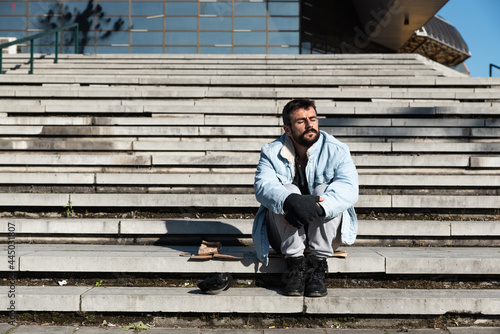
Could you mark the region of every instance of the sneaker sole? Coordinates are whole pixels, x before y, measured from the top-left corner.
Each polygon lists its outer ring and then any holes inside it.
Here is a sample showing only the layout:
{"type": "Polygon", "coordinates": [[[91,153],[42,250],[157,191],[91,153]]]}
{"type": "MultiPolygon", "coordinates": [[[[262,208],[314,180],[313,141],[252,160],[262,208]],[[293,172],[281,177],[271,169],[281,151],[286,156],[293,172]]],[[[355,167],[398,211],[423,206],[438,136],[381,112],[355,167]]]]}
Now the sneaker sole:
{"type": "Polygon", "coordinates": [[[323,297],[327,295],[328,293],[326,292],[322,293],[318,292],[315,292],[311,293],[305,294],[306,297],[323,297]]]}
{"type": "Polygon", "coordinates": [[[305,294],[302,292],[290,292],[286,293],[283,293],[287,296],[302,296],[305,294]]]}

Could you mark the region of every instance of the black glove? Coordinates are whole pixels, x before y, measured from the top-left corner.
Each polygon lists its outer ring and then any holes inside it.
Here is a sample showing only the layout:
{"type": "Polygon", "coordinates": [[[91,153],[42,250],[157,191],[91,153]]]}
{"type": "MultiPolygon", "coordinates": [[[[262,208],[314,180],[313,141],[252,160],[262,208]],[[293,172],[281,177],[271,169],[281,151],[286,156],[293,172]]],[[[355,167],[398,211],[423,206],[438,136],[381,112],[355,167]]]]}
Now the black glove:
{"type": "Polygon", "coordinates": [[[319,196],[308,195],[290,194],[285,200],[283,207],[285,212],[285,219],[293,226],[299,229],[304,225],[308,224],[312,222],[320,217],[325,217],[325,212],[321,206],[316,203],[319,202],[320,198],[319,196]]]}

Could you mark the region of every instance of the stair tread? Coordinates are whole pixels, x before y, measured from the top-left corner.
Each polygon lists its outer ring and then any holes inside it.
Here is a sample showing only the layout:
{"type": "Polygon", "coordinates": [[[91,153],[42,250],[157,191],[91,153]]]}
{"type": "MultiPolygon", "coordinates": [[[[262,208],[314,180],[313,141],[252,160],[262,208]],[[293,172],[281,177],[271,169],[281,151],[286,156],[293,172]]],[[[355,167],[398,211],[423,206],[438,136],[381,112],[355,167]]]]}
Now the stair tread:
{"type": "MultiPolygon", "coordinates": [[[[253,246],[223,246],[221,253],[241,255],[242,260],[222,260],[218,259],[196,260],[181,255],[181,253],[197,254],[198,246],[115,245],[49,244],[19,244],[16,249],[17,264],[15,269],[22,272],[124,272],[167,273],[201,273],[226,272],[251,274],[258,273],[281,273],[285,271],[285,263],[282,257],[271,256],[269,266],[264,266],[255,258],[253,246]]],[[[500,274],[500,248],[496,247],[359,247],[354,246],[340,248],[347,251],[347,258],[329,257],[329,273],[374,273],[397,274],[459,274],[463,275],[474,274],[500,274]]],[[[0,270],[8,270],[8,263],[0,263],[0,270]]],[[[8,254],[5,246],[1,253],[8,254]]]]}
{"type": "MultiPolygon", "coordinates": [[[[233,313],[326,314],[404,314],[435,315],[449,313],[480,313],[484,315],[500,315],[500,290],[490,289],[477,289],[473,290],[457,289],[422,290],[418,289],[329,289],[327,296],[322,298],[290,297],[282,295],[281,290],[266,288],[243,288],[233,287],[215,296],[203,294],[196,288],[142,287],[122,287],[16,286],[16,311],[40,311],[123,312],[156,312],[233,313]]],[[[8,287],[0,287],[2,299],[6,299],[8,287]]]]}

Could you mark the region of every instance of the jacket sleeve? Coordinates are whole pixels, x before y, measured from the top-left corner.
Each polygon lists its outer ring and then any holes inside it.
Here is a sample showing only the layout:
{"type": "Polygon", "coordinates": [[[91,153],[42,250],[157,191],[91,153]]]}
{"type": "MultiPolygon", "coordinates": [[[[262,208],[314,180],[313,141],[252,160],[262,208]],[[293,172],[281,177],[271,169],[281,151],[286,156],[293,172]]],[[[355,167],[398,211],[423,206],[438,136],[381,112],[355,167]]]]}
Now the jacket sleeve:
{"type": "Polygon", "coordinates": [[[358,174],[356,168],[349,151],[346,145],[342,145],[337,147],[335,154],[339,156],[334,160],[339,162],[334,167],[334,174],[333,181],[328,186],[322,196],[326,199],[321,204],[325,211],[327,217],[334,217],[353,207],[358,200],[359,190],[358,174]]]}
{"type": "Polygon", "coordinates": [[[256,198],[258,202],[259,202],[268,209],[278,214],[284,214],[283,207],[284,200],[291,192],[286,189],[283,185],[286,181],[284,176],[281,176],[277,173],[276,168],[273,163],[282,163],[278,158],[274,157],[274,160],[271,156],[274,150],[268,145],[264,145],[261,151],[260,158],[257,166],[254,185],[256,198]]]}

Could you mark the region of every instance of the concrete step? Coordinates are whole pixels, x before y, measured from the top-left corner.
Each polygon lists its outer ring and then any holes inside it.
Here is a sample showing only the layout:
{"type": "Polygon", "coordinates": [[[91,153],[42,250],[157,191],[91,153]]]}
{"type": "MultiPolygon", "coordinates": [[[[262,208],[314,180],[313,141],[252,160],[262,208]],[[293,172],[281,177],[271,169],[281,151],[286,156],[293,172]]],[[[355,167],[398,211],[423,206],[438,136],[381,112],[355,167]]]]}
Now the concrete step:
{"type": "Polygon", "coordinates": [[[369,126],[392,127],[428,127],[432,128],[439,127],[482,127],[487,126],[485,123],[492,120],[477,118],[438,118],[440,119],[424,118],[413,119],[409,118],[364,118],[360,116],[355,116],[348,118],[339,118],[335,117],[329,118],[319,118],[319,126],[342,127],[347,126],[351,127],[358,126],[369,126]]]}
{"type": "MultiPolygon", "coordinates": [[[[426,62],[426,58],[413,54],[373,54],[374,58],[366,57],[361,57],[361,54],[332,54],[317,56],[319,55],[252,55],[194,54],[190,55],[178,54],[157,54],[155,58],[148,54],[78,54],[64,53],[59,55],[59,59],[64,60],[64,63],[105,63],[114,62],[124,64],[136,63],[139,64],[152,64],[156,63],[167,64],[184,64],[187,62],[195,64],[215,64],[219,63],[226,64],[298,64],[393,64],[428,64],[434,62],[426,62]]],[[[6,61],[10,61],[15,62],[23,59],[27,61],[30,59],[30,54],[21,54],[14,54],[4,55],[6,61]]],[[[55,57],[53,54],[34,54],[34,58],[39,61],[52,64],[55,57]]]]}
{"type": "MultiPolygon", "coordinates": [[[[279,55],[251,54],[239,55],[231,54],[227,55],[205,54],[160,54],[156,55],[150,54],[116,54],[116,58],[114,58],[115,54],[74,54],[68,53],[59,55],[67,59],[87,59],[91,60],[100,59],[114,59],[118,60],[125,59],[162,59],[195,60],[204,59],[208,60],[215,59],[226,59],[228,60],[239,59],[243,60],[247,59],[258,60],[262,59],[271,60],[279,59],[292,60],[304,58],[311,59],[323,59],[317,55],[313,55],[309,58],[302,55],[279,55]]],[[[393,55],[396,57],[388,57],[387,54],[374,54],[372,58],[371,58],[366,54],[354,54],[351,56],[346,57],[346,54],[330,54],[326,55],[322,55],[327,59],[396,59],[401,60],[412,59],[416,59],[422,62],[426,59],[416,54],[401,54],[393,55]]],[[[5,56],[15,59],[21,58],[19,59],[29,58],[29,54],[11,54],[5,56]]],[[[34,57],[42,57],[48,59],[53,56],[43,53],[35,53],[34,57]]]]}
{"type": "Polygon", "coordinates": [[[364,137],[368,136],[391,137],[444,137],[448,138],[461,137],[465,138],[470,137],[492,137],[496,129],[464,128],[441,128],[437,127],[433,128],[421,127],[423,128],[413,127],[360,127],[323,127],[322,129],[326,132],[338,136],[345,136],[364,137]]]}
{"type": "MultiPolygon", "coordinates": [[[[162,237],[166,235],[198,235],[221,236],[225,235],[238,236],[250,236],[252,231],[253,219],[114,219],[96,218],[92,219],[74,218],[0,218],[0,234],[7,235],[9,225],[15,229],[17,237],[33,237],[40,236],[40,241],[43,237],[51,241],[52,235],[69,236],[101,235],[107,237],[111,235],[116,236],[127,236],[162,237]]],[[[358,220],[358,237],[451,237],[484,236],[494,238],[500,236],[500,221],[444,221],[422,220],[415,221],[409,220],[358,220]]]]}
{"type": "MultiPolygon", "coordinates": [[[[385,77],[389,76],[396,77],[416,77],[429,76],[434,77],[439,75],[440,73],[428,68],[420,69],[401,69],[397,68],[385,69],[373,69],[373,67],[366,69],[360,69],[356,67],[355,69],[330,69],[318,70],[296,69],[292,68],[279,70],[273,69],[238,69],[237,67],[233,69],[180,69],[176,68],[164,69],[153,69],[149,67],[133,69],[126,67],[122,68],[118,71],[112,68],[101,68],[97,69],[87,68],[78,68],[80,69],[54,67],[48,68],[38,67],[35,65],[33,71],[37,74],[46,76],[51,75],[71,74],[78,75],[114,75],[118,76],[139,75],[146,76],[177,75],[196,76],[201,72],[206,75],[221,76],[268,76],[290,75],[292,72],[298,76],[307,76],[313,71],[318,75],[327,77],[332,76],[346,76],[375,77],[380,76],[385,77]]],[[[11,71],[21,74],[29,74],[29,66],[26,65],[19,68],[11,69],[4,68],[4,73],[8,75],[11,71]]]]}
{"type": "MultiPolygon", "coordinates": [[[[448,106],[436,106],[440,101],[429,102],[427,106],[409,106],[416,104],[412,100],[408,102],[386,103],[377,103],[357,102],[343,103],[324,100],[318,100],[318,115],[399,115],[403,116],[412,115],[446,115],[450,118],[453,114],[474,116],[485,115],[500,115],[500,104],[485,103],[481,102],[476,104],[460,104],[456,103],[448,106]]],[[[286,101],[282,102],[279,99],[279,105],[270,105],[267,107],[259,109],[253,108],[250,102],[242,102],[247,105],[239,106],[229,106],[230,102],[222,99],[218,100],[213,99],[221,105],[215,106],[203,102],[203,100],[195,105],[172,105],[166,104],[162,106],[158,105],[144,105],[144,112],[151,112],[156,114],[167,113],[227,113],[239,111],[246,113],[264,113],[272,115],[280,115],[282,108],[286,101]]]]}
{"type": "MultiPolygon", "coordinates": [[[[15,126],[0,126],[0,135],[30,135],[65,136],[140,136],[144,137],[149,136],[189,136],[193,137],[206,136],[212,136],[216,137],[223,136],[231,136],[244,137],[248,136],[257,137],[279,137],[282,133],[282,129],[278,127],[272,127],[260,128],[256,127],[216,126],[180,126],[176,125],[164,126],[24,126],[19,125],[15,126]]],[[[440,131],[458,135],[458,130],[446,128],[440,131]]],[[[377,132],[374,127],[366,133],[372,133],[377,132]]],[[[394,133],[399,130],[393,130],[394,133]]]]}
{"type": "MultiPolygon", "coordinates": [[[[243,76],[239,75],[225,76],[219,76],[207,75],[201,71],[195,76],[168,74],[160,76],[145,76],[138,74],[123,76],[118,76],[113,73],[109,75],[98,74],[94,75],[87,75],[62,73],[56,76],[52,75],[44,75],[37,73],[33,75],[23,74],[10,72],[0,78],[0,83],[11,84],[15,83],[32,84],[44,84],[48,83],[59,84],[105,84],[109,85],[118,84],[129,84],[150,85],[161,84],[168,85],[205,84],[226,84],[245,85],[263,83],[263,79],[253,76],[243,76]]],[[[297,76],[284,73],[280,76],[266,75],[265,83],[269,85],[294,86],[299,84],[305,86],[339,86],[387,86],[410,87],[423,86],[448,87],[452,86],[459,87],[500,87],[500,78],[486,78],[454,77],[450,78],[429,76],[413,77],[409,81],[407,77],[376,77],[332,76],[328,77],[317,71],[310,71],[307,76],[298,78],[297,76]]]]}
{"type": "MultiPolygon", "coordinates": [[[[110,94],[106,100],[96,100],[91,97],[83,98],[49,99],[42,99],[35,97],[27,97],[27,99],[0,99],[0,112],[19,113],[23,112],[38,113],[48,112],[53,113],[72,113],[76,112],[85,113],[141,113],[145,112],[159,114],[207,114],[248,114],[271,115],[279,118],[282,108],[289,99],[218,99],[204,98],[198,99],[188,96],[179,96],[179,98],[160,102],[153,99],[146,99],[136,96],[135,100],[123,100],[115,98],[110,94]]],[[[353,102],[333,101],[329,99],[318,99],[316,102],[318,107],[319,115],[331,115],[335,117],[342,115],[366,115],[383,115],[386,119],[389,115],[402,117],[407,122],[407,115],[439,115],[439,121],[445,116],[449,118],[456,114],[462,118],[468,115],[473,118],[483,115],[489,116],[484,119],[489,122],[496,121],[490,116],[500,115],[500,104],[488,102],[469,103],[449,102],[444,102],[437,100],[426,102],[416,102],[412,100],[398,100],[384,99],[384,102],[353,102]]],[[[179,89],[176,93],[180,94],[186,89],[179,89]]],[[[137,91],[133,90],[131,94],[137,95],[137,91]]],[[[411,121],[418,123],[418,118],[411,121]]]]}
{"type": "MultiPolygon", "coordinates": [[[[0,173],[80,173],[85,174],[89,173],[94,174],[108,173],[115,174],[119,173],[130,174],[156,174],[160,173],[167,174],[186,174],[186,169],[182,166],[152,166],[145,169],[132,166],[106,166],[105,170],[101,166],[81,165],[70,166],[52,165],[45,166],[41,165],[13,166],[0,165],[0,173]]],[[[497,175],[498,171],[491,169],[475,169],[428,167],[401,167],[395,166],[389,170],[384,168],[377,168],[376,166],[372,168],[368,167],[358,168],[359,175],[426,175],[497,175]]],[[[249,166],[227,166],[219,168],[218,167],[199,166],[191,168],[187,174],[195,173],[206,174],[249,174],[254,175],[255,171],[255,167],[249,166]]]]}
{"type": "MultiPolygon", "coordinates": [[[[238,166],[245,167],[255,167],[259,159],[259,153],[249,152],[193,152],[180,153],[174,152],[149,153],[145,152],[138,154],[116,153],[97,153],[78,152],[68,153],[64,152],[58,153],[5,153],[0,156],[0,165],[26,165],[33,166],[41,165],[92,166],[186,166],[190,168],[205,167],[234,167],[238,166]]],[[[354,155],[353,159],[358,168],[372,168],[376,167],[395,168],[427,168],[431,167],[452,168],[493,168],[498,166],[498,157],[472,157],[468,155],[451,155],[447,154],[435,155],[419,155],[408,154],[394,156],[372,155],[354,155]]]]}
{"type": "MultiPolygon", "coordinates": [[[[366,115],[444,115],[450,116],[454,114],[459,115],[490,115],[496,115],[500,114],[499,104],[488,102],[466,103],[458,102],[453,100],[447,101],[429,100],[425,102],[421,102],[410,100],[400,100],[388,99],[383,101],[361,102],[343,102],[337,101],[334,108],[340,108],[344,111],[351,109],[353,114],[366,115]]],[[[320,113],[325,112],[321,109],[320,113]]]]}
{"type": "MultiPolygon", "coordinates": [[[[308,87],[296,88],[298,87],[270,87],[279,97],[283,96],[296,95],[300,92],[305,95],[318,98],[331,97],[347,98],[352,97],[379,98],[407,99],[411,98],[418,99],[458,99],[463,98],[478,99],[488,97],[495,93],[498,95],[499,89],[489,88],[442,88],[438,89],[432,88],[419,88],[415,87],[399,88],[392,88],[372,86],[363,88],[345,86],[347,87],[324,87],[320,91],[316,88],[308,87]],[[471,97],[474,93],[478,98],[471,97]]],[[[33,89],[29,86],[23,86],[19,87],[11,86],[21,93],[33,89]]],[[[128,88],[143,89],[147,88],[151,89],[151,87],[142,87],[136,85],[132,86],[128,86],[116,87],[123,90],[128,88]]],[[[230,87],[221,87],[213,86],[211,90],[216,91],[226,90],[231,91],[230,87]]],[[[76,85],[70,86],[81,91],[89,90],[96,87],[87,88],[76,85]]],[[[264,78],[259,82],[251,82],[254,84],[260,83],[263,87],[270,83],[264,78]]],[[[255,87],[239,87],[244,91],[255,89],[255,87]]],[[[165,87],[165,90],[178,89],[183,87],[165,87]]],[[[48,85],[43,87],[47,89],[57,85],[48,85]]],[[[3,86],[7,90],[10,86],[3,86]]],[[[190,85],[196,85],[194,82],[190,85]]]]}
{"type": "MultiPolygon", "coordinates": [[[[138,126],[143,125],[221,125],[279,126],[281,122],[276,116],[232,116],[228,115],[224,116],[217,116],[198,114],[175,114],[169,115],[167,114],[163,117],[157,117],[153,118],[149,117],[87,117],[45,117],[41,114],[40,117],[4,117],[0,118],[0,124],[9,125],[100,125],[134,125],[138,126]]],[[[137,109],[129,112],[136,113],[137,109]]],[[[475,125],[480,126],[479,121],[475,125]]],[[[71,112],[79,112],[75,110],[71,112]]],[[[103,110],[102,112],[108,112],[103,110]]]]}
{"type": "MultiPolygon", "coordinates": [[[[434,63],[428,62],[426,58],[417,54],[404,54],[400,53],[396,54],[336,54],[294,55],[246,54],[242,55],[232,54],[144,54],[74,54],[68,53],[59,55],[68,59],[85,59],[93,61],[97,59],[109,59],[113,60],[130,59],[145,59],[162,60],[167,59],[196,61],[199,60],[250,60],[282,61],[309,60],[313,61],[330,60],[366,60],[370,61],[377,60],[396,60],[400,61],[407,60],[414,60],[423,63],[434,63]]],[[[7,55],[7,57],[18,58],[28,58],[30,54],[16,54],[12,55],[7,55]]],[[[41,57],[49,59],[51,55],[35,53],[35,57],[41,57]]]]}
{"type": "MultiPolygon", "coordinates": [[[[341,61],[347,64],[358,64],[363,63],[380,64],[387,63],[400,64],[408,61],[426,65],[436,72],[436,76],[443,75],[451,77],[464,77],[464,75],[417,55],[412,55],[407,58],[403,57],[408,55],[392,54],[388,55],[370,54],[371,59],[365,55],[319,55],[323,57],[318,57],[314,55],[292,55],[294,56],[283,55],[203,55],[203,58],[198,55],[189,56],[181,55],[170,55],[167,57],[159,57],[152,62],[161,61],[165,63],[184,62],[189,61],[195,63],[199,63],[203,62],[208,63],[237,63],[241,64],[247,61],[254,64],[261,62],[268,64],[290,64],[295,62],[302,63],[314,63],[323,64],[332,61],[341,61]]],[[[131,62],[140,62],[146,60],[150,62],[152,58],[142,54],[138,57],[132,57],[128,55],[121,55],[115,58],[98,56],[59,55],[61,63],[70,62],[74,60],[81,61],[96,62],[100,60],[116,62],[124,61],[131,62]]],[[[37,54],[35,62],[51,62],[53,57],[44,55],[37,54]]],[[[27,60],[25,55],[17,56],[13,57],[5,57],[7,62],[9,59],[25,61],[27,60]]]]}
{"type": "MultiPolygon", "coordinates": [[[[104,116],[92,117],[75,116],[71,117],[45,116],[33,117],[5,116],[0,118],[0,124],[6,125],[99,125],[194,125],[271,126],[282,126],[282,121],[276,113],[273,106],[269,116],[242,116],[230,115],[228,110],[225,115],[212,115],[205,110],[205,114],[188,113],[184,114],[174,113],[152,118],[145,115],[141,117],[134,116],[124,117],[108,117],[104,116]]],[[[353,127],[368,126],[391,127],[428,127],[432,128],[451,127],[500,127],[500,122],[486,118],[442,118],[438,119],[426,118],[413,119],[407,118],[365,118],[361,116],[348,118],[332,117],[324,118],[324,116],[318,120],[320,127],[353,127]]],[[[98,109],[90,105],[74,107],[70,106],[14,106],[9,105],[0,107],[6,113],[24,112],[43,113],[82,113],[89,110],[93,113],[143,113],[143,109],[139,106],[135,107],[110,105],[106,106],[101,103],[98,109]]],[[[231,107],[234,113],[237,113],[237,107],[231,107]]]]}
{"type": "Polygon", "coordinates": [[[260,77],[261,82],[255,82],[251,87],[228,87],[212,85],[186,87],[188,86],[172,87],[164,87],[160,89],[156,87],[130,86],[106,86],[106,90],[100,90],[95,86],[88,86],[48,85],[40,87],[20,86],[0,86],[0,96],[5,97],[17,96],[22,97],[82,97],[89,98],[98,97],[121,98],[131,97],[140,98],[162,97],[203,98],[272,98],[289,99],[304,95],[314,99],[389,99],[412,100],[453,100],[462,99],[484,101],[482,100],[498,99],[499,91],[490,89],[476,89],[458,88],[454,90],[411,89],[403,89],[397,88],[393,89],[370,87],[366,89],[352,88],[324,88],[265,87],[267,82],[260,75],[255,74],[260,77]],[[55,86],[63,86],[56,90],[55,86]]]}
{"type": "MultiPolygon", "coordinates": [[[[56,153],[9,153],[0,155],[0,165],[80,165],[87,166],[91,165],[130,166],[182,166],[196,167],[203,166],[256,166],[259,159],[259,153],[249,152],[185,152],[181,154],[173,152],[130,154],[120,153],[94,153],[78,152],[68,153],[64,152],[56,153]]],[[[358,167],[394,167],[398,168],[405,167],[445,167],[450,168],[483,167],[494,167],[499,157],[471,157],[467,155],[424,155],[418,156],[411,154],[394,156],[372,155],[354,155],[353,160],[358,167]]]]}
{"type": "MultiPolygon", "coordinates": [[[[192,59],[188,61],[181,59],[127,59],[123,58],[109,59],[65,59],[56,65],[54,65],[54,59],[35,59],[37,67],[45,69],[60,69],[69,68],[96,69],[101,67],[105,64],[112,68],[143,69],[180,69],[184,68],[189,69],[207,69],[211,68],[218,69],[242,69],[302,69],[315,70],[333,68],[368,68],[373,69],[374,67],[388,69],[424,69],[429,70],[433,68],[419,61],[391,59],[383,60],[377,59],[371,60],[341,59],[330,59],[326,58],[323,60],[304,57],[300,59],[295,60],[279,59],[226,59],[222,58],[218,60],[204,59],[192,59]]],[[[24,64],[20,64],[20,60],[5,57],[4,62],[7,66],[18,65],[25,66],[31,60],[27,59],[24,64]]]]}
{"type": "Polygon", "coordinates": [[[397,152],[448,152],[446,153],[459,152],[463,153],[466,152],[475,152],[490,153],[495,152],[495,153],[500,151],[500,143],[439,143],[426,142],[424,143],[392,143],[392,152],[397,152]]]}
{"type": "MultiPolygon", "coordinates": [[[[201,172],[185,173],[159,173],[141,172],[131,173],[125,170],[121,173],[81,173],[63,172],[58,173],[50,172],[26,172],[22,173],[10,172],[0,172],[0,184],[7,185],[18,184],[39,185],[130,185],[154,187],[181,185],[188,185],[196,187],[211,185],[227,185],[253,186],[254,178],[254,173],[236,172],[226,173],[222,172],[216,173],[201,172]]],[[[447,173],[435,174],[417,174],[410,172],[403,174],[390,174],[388,170],[385,174],[371,174],[362,170],[363,174],[359,174],[359,182],[362,187],[371,186],[387,187],[418,186],[429,188],[440,187],[451,187],[455,188],[470,187],[496,187],[500,182],[500,174],[461,174],[451,175],[447,173]]]]}
{"type": "MultiPolygon", "coordinates": [[[[272,140],[272,138],[222,138],[212,137],[206,138],[186,137],[180,138],[172,137],[168,138],[142,137],[101,137],[97,138],[63,137],[36,138],[37,136],[30,137],[6,137],[0,138],[0,150],[33,151],[109,151],[117,152],[124,151],[171,152],[191,152],[198,151],[202,152],[209,151],[214,152],[219,151],[256,152],[260,152],[262,146],[272,140]]],[[[434,141],[427,139],[422,142],[395,142],[391,143],[373,142],[350,142],[341,138],[349,147],[351,153],[377,153],[381,154],[390,152],[401,153],[444,153],[463,154],[468,153],[483,154],[496,153],[500,152],[500,142],[482,142],[472,143],[458,141],[454,142],[446,141],[434,141]]]]}
{"type": "Polygon", "coordinates": [[[79,153],[67,154],[52,153],[46,154],[41,153],[27,154],[3,154],[0,158],[0,165],[67,165],[115,165],[124,166],[128,165],[139,166],[151,166],[151,155],[133,155],[117,153],[113,154],[79,153]]]}
{"type": "MultiPolygon", "coordinates": [[[[55,66],[53,62],[46,62],[38,61],[36,65],[37,71],[42,70],[52,71],[75,70],[76,65],[80,71],[103,69],[103,65],[106,65],[105,70],[160,70],[167,70],[176,71],[185,69],[190,70],[197,70],[201,72],[207,70],[218,70],[237,71],[246,70],[267,71],[271,70],[294,71],[302,70],[305,71],[318,72],[332,70],[342,70],[359,69],[373,70],[374,65],[378,65],[376,70],[429,70],[429,66],[422,64],[388,64],[384,62],[379,62],[378,64],[370,63],[351,64],[327,62],[323,64],[307,64],[301,63],[289,64],[250,63],[242,63],[238,64],[228,63],[213,63],[209,64],[189,63],[180,63],[174,64],[167,62],[118,62],[102,61],[86,62],[64,61],[55,66]]],[[[23,64],[22,68],[27,66],[23,64]]]]}
{"type": "Polygon", "coordinates": [[[471,157],[471,167],[476,168],[496,168],[500,167],[500,157],[496,156],[492,157],[490,156],[487,156],[483,157],[471,157]]]}
{"type": "MultiPolygon", "coordinates": [[[[314,328],[296,328],[269,326],[263,326],[265,329],[245,329],[243,333],[254,334],[267,334],[288,332],[293,333],[322,334],[326,333],[359,334],[396,334],[401,331],[397,329],[331,329],[341,325],[335,321],[330,321],[332,327],[326,326],[326,330],[322,327],[314,328]]],[[[413,329],[405,330],[405,333],[414,334],[463,334],[467,333],[482,334],[498,334],[500,327],[486,327],[487,321],[479,320],[480,326],[472,325],[474,326],[467,325],[460,327],[449,327],[445,329],[413,329]]],[[[242,333],[242,329],[223,329],[195,328],[191,326],[183,328],[169,323],[164,326],[157,326],[150,328],[148,333],[159,334],[235,334],[242,333]]],[[[52,326],[48,327],[44,324],[40,325],[23,325],[13,328],[7,323],[0,323],[0,333],[5,334],[7,330],[11,330],[8,334],[47,333],[70,334],[75,332],[75,326],[52,326]]],[[[89,325],[82,325],[77,327],[78,333],[85,334],[119,333],[122,329],[109,327],[97,327],[89,325]]],[[[235,320],[239,325],[242,321],[235,320]]],[[[159,318],[159,324],[163,320],[159,318]]],[[[123,324],[124,327],[129,324],[123,324]]]]}
{"type": "MultiPolygon", "coordinates": [[[[125,287],[58,287],[48,286],[42,287],[16,286],[16,311],[93,312],[138,312],[199,313],[242,313],[291,314],[394,315],[443,315],[447,313],[467,313],[496,316],[500,314],[500,292],[496,290],[411,290],[389,289],[330,289],[327,296],[323,298],[291,297],[284,296],[277,290],[261,288],[232,288],[216,296],[201,294],[197,288],[147,288],[125,287]]],[[[0,287],[1,294],[0,300],[3,305],[7,305],[8,287],[0,287]]]]}
{"type": "MultiPolygon", "coordinates": [[[[280,76],[266,75],[267,83],[287,86],[300,84],[305,86],[320,85],[333,86],[337,85],[350,86],[361,86],[365,85],[376,86],[389,86],[408,87],[425,86],[448,87],[452,86],[459,87],[500,87],[500,78],[445,77],[433,76],[411,77],[411,81],[406,77],[370,77],[336,76],[327,78],[321,71],[309,71],[308,75],[300,78],[284,73],[280,76]]],[[[249,83],[241,80],[245,77],[237,75],[229,76],[210,76],[200,71],[197,76],[182,76],[169,73],[162,76],[145,76],[138,74],[123,76],[118,76],[114,73],[107,75],[100,73],[92,76],[87,75],[62,73],[56,76],[52,75],[43,75],[39,73],[31,75],[16,73],[14,71],[0,77],[0,83],[10,84],[15,83],[49,83],[120,84],[166,84],[177,85],[190,83],[195,84],[208,83],[245,84],[263,82],[252,76],[245,76],[249,83]]],[[[81,66],[77,63],[74,67],[81,66]]]]}
{"type": "MultiPolygon", "coordinates": [[[[265,127],[233,126],[184,126],[174,124],[165,126],[105,126],[97,125],[93,126],[41,125],[0,125],[0,136],[21,135],[74,136],[140,136],[144,137],[151,136],[189,136],[193,137],[208,136],[222,137],[226,136],[247,137],[279,137],[283,131],[279,126],[265,127]]],[[[339,127],[323,126],[322,130],[335,136],[342,137],[429,137],[461,138],[497,138],[498,128],[468,128],[436,127],[432,128],[422,127],[375,127],[371,126],[359,127],[339,127]]]]}
{"type": "MultiPolygon", "coordinates": [[[[70,194],[64,193],[0,193],[0,199],[5,207],[20,208],[62,208],[71,204],[73,208],[80,209],[91,208],[95,209],[110,208],[161,208],[166,209],[170,208],[189,207],[210,208],[214,210],[225,208],[257,208],[258,204],[253,194],[201,194],[171,193],[171,189],[167,189],[162,193],[74,193],[70,194]]],[[[498,207],[500,196],[490,195],[476,195],[472,196],[464,195],[445,196],[441,195],[384,195],[360,195],[355,207],[359,209],[381,209],[385,208],[402,209],[448,209],[452,210],[463,209],[494,209],[498,207]]]]}
{"type": "MultiPolygon", "coordinates": [[[[427,64],[434,64],[418,54],[352,54],[304,55],[272,55],[268,54],[242,55],[231,54],[227,55],[217,54],[112,54],[75,54],[65,53],[59,55],[59,59],[71,62],[97,62],[102,61],[107,62],[111,61],[122,62],[155,62],[184,63],[187,61],[195,63],[215,63],[219,62],[228,63],[243,63],[241,62],[256,63],[262,62],[269,63],[315,63],[322,64],[332,62],[372,63],[376,64],[389,62],[395,64],[404,63],[427,64]]],[[[5,60],[30,60],[30,54],[24,54],[14,54],[4,55],[5,60]]],[[[54,55],[39,53],[35,53],[33,58],[48,62],[54,61],[54,55]]]]}
{"type": "Polygon", "coordinates": [[[60,141],[52,140],[48,141],[32,140],[27,141],[23,140],[4,141],[0,140],[0,150],[16,150],[29,151],[33,150],[56,151],[60,150],[67,151],[129,151],[162,151],[164,152],[173,151],[250,151],[259,152],[261,147],[265,143],[254,142],[250,142],[243,146],[238,142],[223,142],[219,141],[205,142],[188,142],[166,141],[161,142],[141,141],[122,141],[98,140],[91,142],[83,142],[62,140],[60,141]]]}
{"type": "MultiPolygon", "coordinates": [[[[15,126],[22,126],[28,128],[32,126],[111,126],[171,126],[176,125],[191,126],[195,125],[206,126],[244,126],[278,127],[282,126],[282,120],[276,116],[239,116],[231,115],[187,114],[174,113],[162,115],[162,117],[139,117],[135,116],[125,117],[83,117],[79,116],[69,117],[46,116],[42,115],[38,117],[15,117],[0,116],[0,122],[6,131],[8,125],[15,126]]],[[[423,129],[428,128],[437,130],[449,128],[461,129],[472,128],[476,130],[486,127],[493,130],[500,126],[500,122],[492,119],[423,119],[371,118],[354,117],[352,118],[319,118],[319,124],[321,128],[333,127],[337,128],[352,127],[371,127],[376,126],[380,128],[412,128],[423,129]]],[[[119,108],[94,110],[91,113],[120,113],[119,108]]],[[[38,106],[34,113],[53,112],[47,111],[49,107],[38,106]]],[[[124,113],[143,113],[142,110],[137,110],[121,108],[124,113]]],[[[84,108],[77,108],[66,114],[77,113],[83,113],[84,108]]],[[[16,112],[22,112],[29,109],[20,106],[16,112]]],[[[489,133],[480,133],[484,136],[491,137],[489,133]]],[[[64,113],[61,109],[56,113],[64,113]]]]}
{"type": "Polygon", "coordinates": [[[405,186],[424,187],[428,188],[437,187],[493,187],[496,185],[500,184],[500,175],[451,175],[444,173],[440,175],[427,175],[429,174],[415,175],[408,174],[404,175],[400,174],[374,175],[359,175],[359,182],[361,186],[393,186],[398,187],[405,186]]]}
{"type": "MultiPolygon", "coordinates": [[[[82,244],[26,244],[16,243],[15,265],[7,262],[0,264],[1,271],[15,270],[21,272],[94,272],[111,273],[115,272],[158,273],[203,273],[226,272],[243,274],[284,273],[286,265],[284,259],[272,257],[269,266],[262,265],[255,257],[253,247],[245,246],[223,246],[221,253],[242,255],[243,260],[194,260],[180,255],[184,253],[196,254],[199,246],[110,245],[82,244]]],[[[348,258],[328,258],[329,273],[379,273],[390,275],[500,275],[500,251],[498,247],[344,247],[340,248],[347,251],[348,258]]],[[[7,247],[3,247],[1,253],[7,259],[7,247]]]]}

